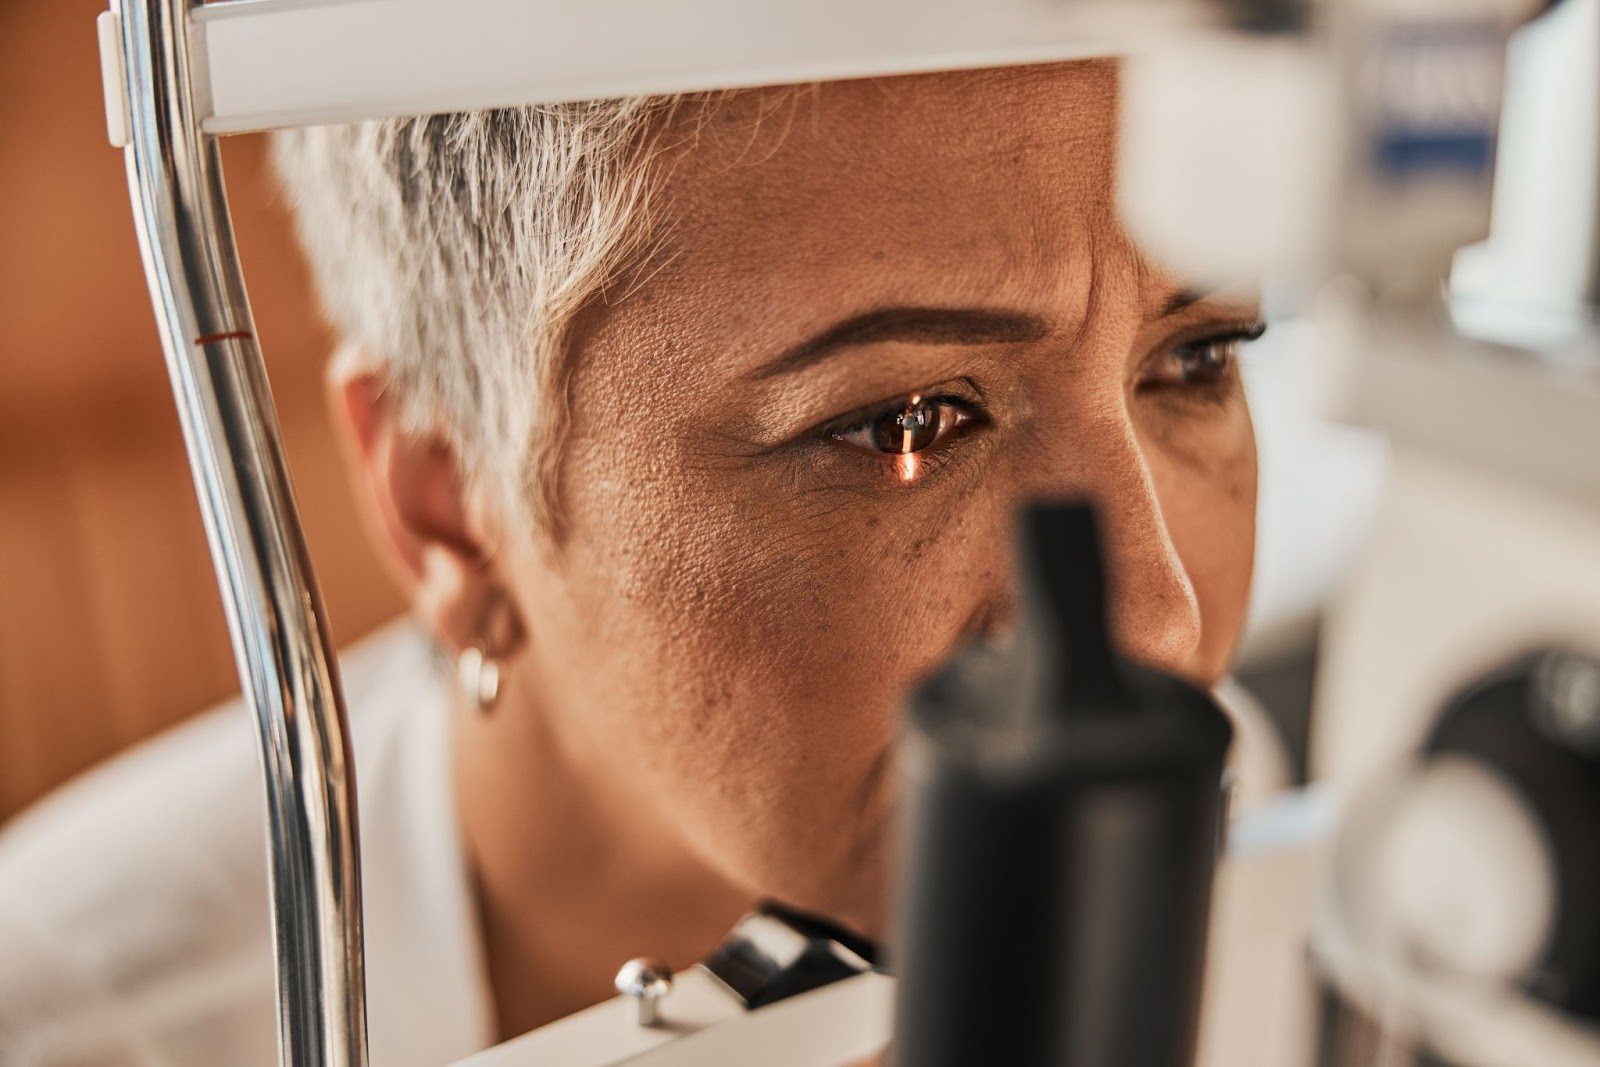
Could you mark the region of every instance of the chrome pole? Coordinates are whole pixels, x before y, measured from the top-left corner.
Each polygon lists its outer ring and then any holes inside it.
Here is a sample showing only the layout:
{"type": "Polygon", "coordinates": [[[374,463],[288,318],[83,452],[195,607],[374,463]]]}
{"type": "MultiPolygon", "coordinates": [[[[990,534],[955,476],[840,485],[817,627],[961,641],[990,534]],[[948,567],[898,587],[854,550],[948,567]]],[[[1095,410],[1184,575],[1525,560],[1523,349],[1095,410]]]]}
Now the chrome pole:
{"type": "Polygon", "coordinates": [[[200,0],[132,0],[112,7],[120,38],[130,190],[144,263],[246,701],[256,720],[267,792],[271,896],[274,927],[280,1062],[288,1067],[364,1067],[367,1060],[362,918],[353,767],[341,692],[323,609],[300,524],[233,237],[216,139],[202,133],[192,77],[189,21],[200,0]]]}

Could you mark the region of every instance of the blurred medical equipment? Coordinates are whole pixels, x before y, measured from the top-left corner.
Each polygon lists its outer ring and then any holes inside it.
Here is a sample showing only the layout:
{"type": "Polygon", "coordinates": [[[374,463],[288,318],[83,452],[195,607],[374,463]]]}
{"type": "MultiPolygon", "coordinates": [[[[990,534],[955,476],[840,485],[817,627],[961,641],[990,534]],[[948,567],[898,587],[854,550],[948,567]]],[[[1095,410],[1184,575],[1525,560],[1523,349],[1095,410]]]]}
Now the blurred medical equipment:
{"type": "MultiPolygon", "coordinates": [[[[1596,344],[1595,3],[1569,0],[1544,18],[1563,21],[1564,67],[1523,64],[1501,104],[1508,40],[1542,5],[1524,0],[1329,0],[1151,0],[1145,3],[1048,0],[832,0],[754,6],[743,0],[565,4],[502,0],[127,0],[100,19],[110,138],[125,147],[136,222],[247,701],[257,717],[268,791],[283,1063],[357,1065],[366,1061],[357,821],[341,695],[312,569],[303,543],[231,231],[215,138],[274,127],[635,93],[685,91],[1127,53],[1122,202],[1131,227],[1154,254],[1204,282],[1266,276],[1279,312],[1315,315],[1326,345],[1331,405],[1339,415],[1391,429],[1403,449],[1372,557],[1330,617],[1316,728],[1318,775],[1350,795],[1430,735],[1431,708],[1490,659],[1539,639],[1592,648],[1600,632],[1596,344]],[[1461,323],[1499,341],[1528,341],[1533,355],[1470,340],[1444,315],[1443,286],[1457,251],[1489,236],[1492,209],[1496,229],[1488,244],[1463,255],[1454,308],[1461,323]],[[1513,191],[1541,177],[1533,157],[1569,175],[1559,196],[1513,191]],[[1552,272],[1533,295],[1516,289],[1530,261],[1552,272]],[[1538,259],[1551,233],[1566,250],[1553,264],[1538,259]]],[[[691,1007],[698,977],[673,984],[641,963],[629,978],[668,1026],[631,1026],[614,1061],[658,1043],[652,1063],[700,1052],[695,1062],[746,1062],[716,1043],[759,1023],[817,1037],[819,1005],[864,1021],[888,980],[871,971],[746,1014],[691,1007]]],[[[549,1028],[590,1026],[615,1004],[549,1028]]],[[[1530,1045],[1517,1062],[1558,1062],[1530,1045]]],[[[1590,1044],[1568,1062],[1600,1063],[1590,1044]]],[[[508,1050],[493,1063],[528,1062],[508,1050]]]]}
{"type": "Polygon", "coordinates": [[[1105,573],[1093,509],[1081,505],[1031,508],[1020,518],[1024,624],[1015,645],[967,648],[915,696],[902,752],[908,839],[897,964],[900,986],[893,1059],[906,1067],[957,1067],[971,1063],[1189,1065],[1195,1056],[1212,880],[1224,826],[1224,764],[1233,729],[1212,696],[1178,679],[1126,663],[1113,653],[1108,632],[1105,573]]]}
{"type": "Polygon", "coordinates": [[[760,1063],[783,1067],[852,1063],[878,1052],[889,1042],[895,981],[876,967],[876,948],[821,918],[769,903],[743,919],[710,958],[676,974],[648,958],[628,961],[617,976],[619,996],[468,1059],[459,1067],[520,1067],[527,1064],[558,1064],[564,1067],[603,1067],[624,1062],[686,1065],[760,1063]]]}
{"type": "Polygon", "coordinates": [[[1418,753],[1367,785],[1337,834],[1334,871],[1317,916],[1313,951],[1329,989],[1322,1062],[1328,1067],[1369,1062],[1381,1051],[1398,1063],[1445,1063],[1467,1067],[1537,1063],[1551,1067],[1593,1064],[1600,1049],[1600,851],[1594,848],[1594,828],[1600,817],[1600,660],[1548,650],[1494,673],[1448,703],[1418,753]]]}

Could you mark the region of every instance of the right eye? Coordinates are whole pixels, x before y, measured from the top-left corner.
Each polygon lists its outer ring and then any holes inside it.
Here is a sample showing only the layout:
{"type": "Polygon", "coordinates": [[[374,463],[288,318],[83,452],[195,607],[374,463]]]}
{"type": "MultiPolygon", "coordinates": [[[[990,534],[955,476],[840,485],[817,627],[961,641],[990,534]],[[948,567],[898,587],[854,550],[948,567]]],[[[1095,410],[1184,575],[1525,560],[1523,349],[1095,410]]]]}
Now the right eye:
{"type": "Polygon", "coordinates": [[[855,422],[829,430],[828,435],[838,441],[867,452],[888,456],[907,456],[922,452],[938,444],[952,431],[972,421],[976,417],[969,405],[949,397],[926,398],[913,394],[890,407],[876,411],[855,422]]]}

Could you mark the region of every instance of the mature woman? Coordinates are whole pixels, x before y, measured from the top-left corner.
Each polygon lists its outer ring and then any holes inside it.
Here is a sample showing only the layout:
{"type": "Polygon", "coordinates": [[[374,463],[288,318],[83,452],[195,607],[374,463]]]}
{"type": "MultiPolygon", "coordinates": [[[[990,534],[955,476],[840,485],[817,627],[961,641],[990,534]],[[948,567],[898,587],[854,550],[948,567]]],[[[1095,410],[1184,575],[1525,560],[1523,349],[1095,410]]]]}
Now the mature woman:
{"type": "MultiPolygon", "coordinates": [[[[1086,496],[1101,505],[1112,559],[1115,633],[1127,653],[1210,685],[1222,677],[1246,607],[1253,547],[1256,457],[1235,351],[1259,330],[1251,301],[1192,292],[1141,256],[1117,223],[1114,200],[1116,66],[1086,62],[645,101],[576,105],[311,131],[285,139],[280,156],[326,303],[346,342],[331,377],[377,537],[410,595],[416,621],[384,634],[347,664],[363,817],[374,1063],[437,1065],[603,998],[619,961],[647,952],[680,964],[701,956],[757,897],[777,897],[876,934],[884,928],[896,705],[963,637],[1004,633],[1013,613],[1012,512],[1024,498],[1086,496]]],[[[0,843],[0,1063],[269,1064],[274,1024],[258,787],[245,717],[233,710],[137,752],[41,808],[0,843]]]]}

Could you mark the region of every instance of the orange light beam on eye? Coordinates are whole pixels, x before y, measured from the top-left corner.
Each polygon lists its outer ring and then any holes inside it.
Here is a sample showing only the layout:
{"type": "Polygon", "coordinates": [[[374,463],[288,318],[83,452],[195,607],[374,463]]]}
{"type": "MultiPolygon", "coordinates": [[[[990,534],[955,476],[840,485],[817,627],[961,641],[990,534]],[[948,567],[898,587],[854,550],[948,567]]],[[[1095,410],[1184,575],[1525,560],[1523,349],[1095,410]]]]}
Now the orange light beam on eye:
{"type": "Polygon", "coordinates": [[[902,451],[899,456],[901,480],[909,484],[915,477],[918,464],[916,454],[912,449],[914,442],[914,433],[908,422],[909,415],[921,402],[921,396],[913,396],[908,399],[905,414],[901,418],[902,440],[902,451]]]}

